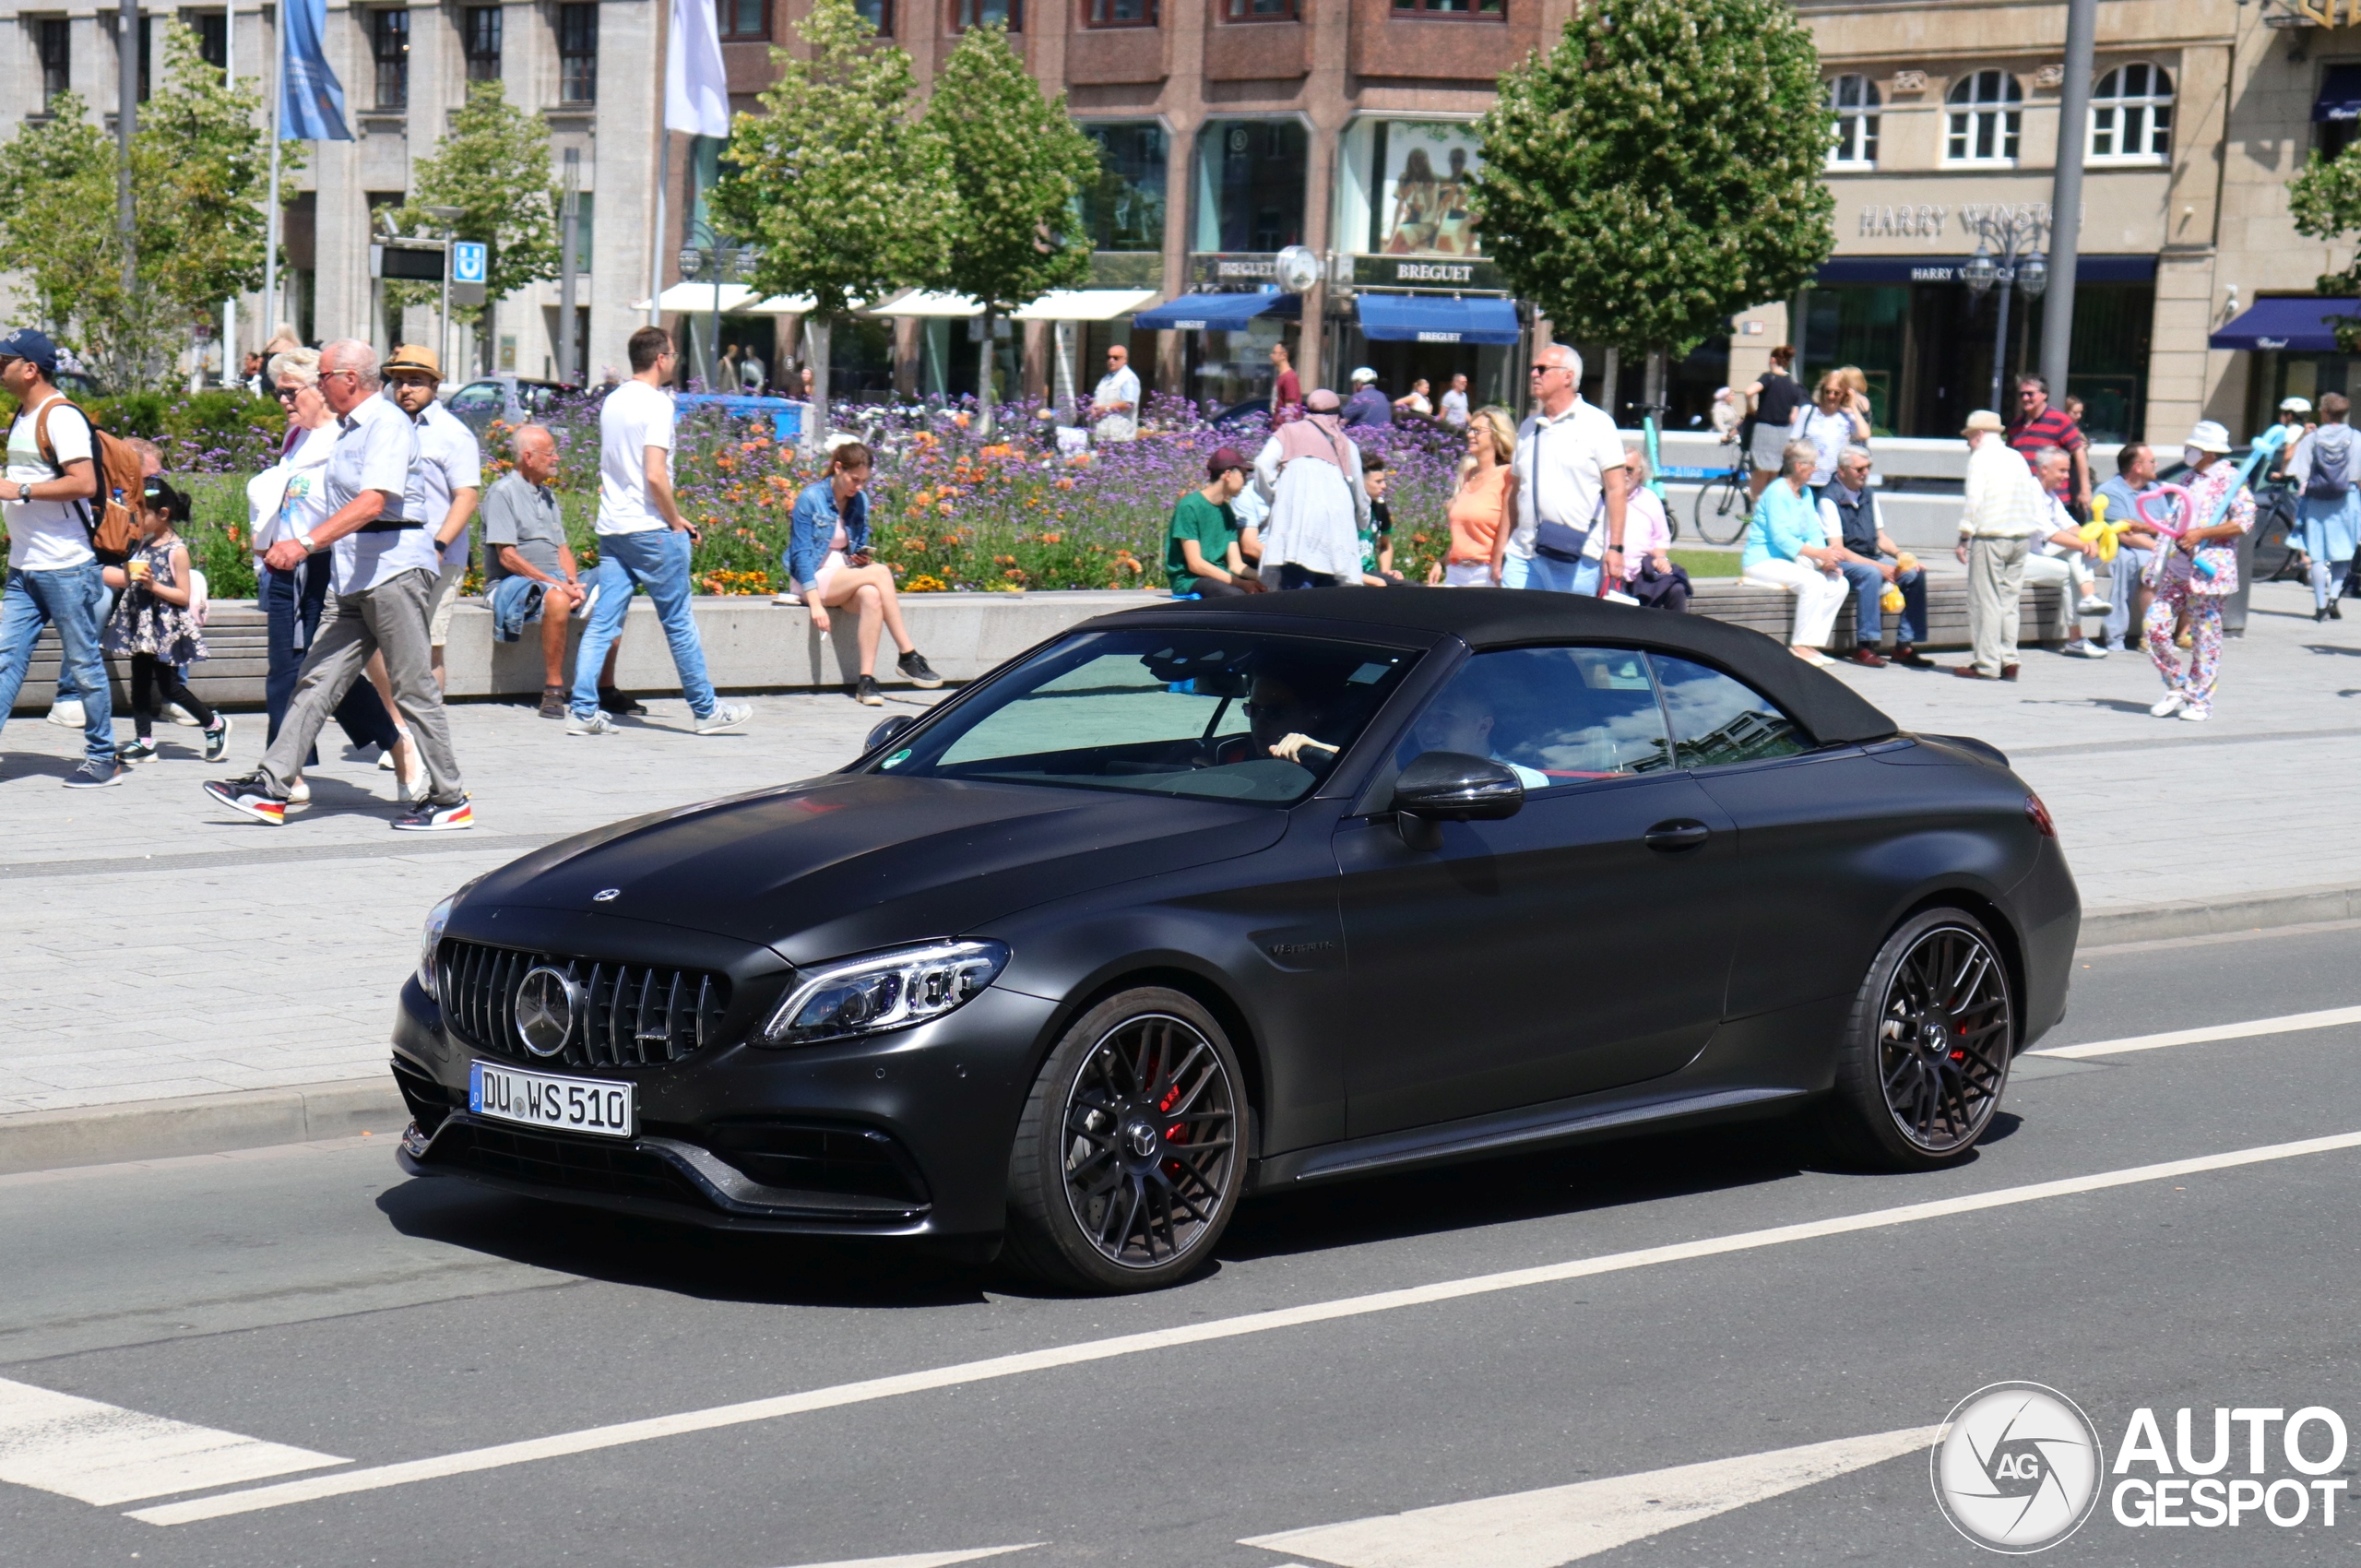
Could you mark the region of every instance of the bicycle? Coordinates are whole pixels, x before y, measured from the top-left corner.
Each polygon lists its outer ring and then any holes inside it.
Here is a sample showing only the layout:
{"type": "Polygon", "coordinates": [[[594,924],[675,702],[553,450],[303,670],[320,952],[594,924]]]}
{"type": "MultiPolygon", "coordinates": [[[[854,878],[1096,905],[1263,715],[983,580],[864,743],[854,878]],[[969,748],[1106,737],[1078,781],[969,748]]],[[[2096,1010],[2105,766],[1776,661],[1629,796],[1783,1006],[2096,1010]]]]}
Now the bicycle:
{"type": "Polygon", "coordinates": [[[1742,535],[1751,515],[1748,466],[1742,447],[1727,469],[1696,467],[1668,466],[1658,470],[1662,478],[1702,481],[1692,507],[1692,519],[1700,538],[1707,543],[1725,545],[1736,542],[1742,535]]]}

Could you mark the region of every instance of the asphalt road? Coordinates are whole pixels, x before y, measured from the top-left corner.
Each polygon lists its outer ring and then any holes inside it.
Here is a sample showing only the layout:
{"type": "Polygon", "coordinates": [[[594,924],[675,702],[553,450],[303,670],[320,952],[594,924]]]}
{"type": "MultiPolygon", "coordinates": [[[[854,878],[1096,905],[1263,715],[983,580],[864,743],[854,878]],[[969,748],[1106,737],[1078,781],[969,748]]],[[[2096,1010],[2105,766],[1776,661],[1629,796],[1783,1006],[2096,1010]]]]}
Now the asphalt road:
{"type": "MultiPolygon", "coordinates": [[[[1228,1235],[1217,1269],[1170,1293],[1113,1301],[1042,1297],[1004,1277],[880,1254],[745,1241],[611,1221],[397,1173],[387,1139],[0,1179],[0,1431],[43,1391],[89,1400],[0,1441],[0,1564],[614,1564],[751,1568],[910,1557],[912,1568],[1004,1546],[1008,1563],[1491,1568],[1524,1563],[1910,1563],[1987,1561],[1934,1506],[1922,1430],[1985,1384],[2033,1379],[2077,1400],[2112,1456],[2137,1408],[2195,1410],[2201,1459],[2215,1408],[2331,1408],[2361,1431],[2354,1217],[2361,1144],[2099,1185],[2070,1180],[2361,1132],[2360,1022],[2086,1058],[2023,1058],[1995,1135],[1965,1169],[1908,1180],[1828,1170],[1773,1130],[1659,1137],[1256,1202],[1228,1235]],[[1753,1455],[1853,1439],[1809,1485],[1753,1455]],[[1513,1495],[1727,1459],[1726,1469],[1517,1501],[1513,1495]],[[1245,1541],[1374,1518],[1380,1523],[1257,1547],[1245,1541]],[[1382,1515],[1512,1497],[1512,1502],[1403,1521],[1382,1515]],[[1478,1283],[1404,1301],[1382,1294],[1453,1280],[1478,1283]],[[1607,1261],[1535,1279],[1499,1276],[1584,1259],[1607,1261]],[[208,1485],[165,1485],[184,1451],[208,1485]],[[953,1367],[919,1386],[852,1384],[953,1367]],[[820,1389],[836,1393],[750,1410],[726,1408],[820,1389]],[[1763,1499],[1714,1514],[1683,1497],[1763,1499]],[[1951,1212],[1882,1212],[1970,1196],[1951,1212]]],[[[2348,926],[2087,952],[2056,1047],[2350,1006],[2361,937],[2348,926]]],[[[2157,1564],[2345,1562],[2361,1543],[2361,1495],[2333,1524],[2129,1528],[2103,1497],[2090,1522],[2047,1562],[2157,1564]]],[[[2296,1479],[2272,1431],[2261,1483],[2296,1479]]]]}

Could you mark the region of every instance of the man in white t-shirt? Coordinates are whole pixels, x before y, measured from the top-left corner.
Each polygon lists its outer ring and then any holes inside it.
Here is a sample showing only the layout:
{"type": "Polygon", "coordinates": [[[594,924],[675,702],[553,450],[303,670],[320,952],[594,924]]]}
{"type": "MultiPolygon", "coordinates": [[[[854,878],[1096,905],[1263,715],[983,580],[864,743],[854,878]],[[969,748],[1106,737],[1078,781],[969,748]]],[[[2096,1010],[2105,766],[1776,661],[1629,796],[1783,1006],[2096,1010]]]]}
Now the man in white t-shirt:
{"type": "Polygon", "coordinates": [[[1610,416],[1580,397],[1581,358],[1569,345],[1553,344],[1537,351],[1530,373],[1536,410],[1520,426],[1513,461],[1517,489],[1517,517],[1506,549],[1501,586],[1596,596],[1603,573],[1618,584],[1624,578],[1622,552],[1628,470],[1621,438],[1610,416]]]}
{"type": "Polygon", "coordinates": [[[6,478],[0,481],[0,512],[5,512],[10,546],[5,592],[0,594],[0,725],[4,725],[28,673],[33,647],[44,624],[56,627],[61,649],[60,689],[76,693],[83,703],[87,760],[63,782],[73,789],[119,784],[124,771],[113,741],[111,689],[101,648],[101,618],[109,600],[85,519],[99,488],[90,426],[53,384],[58,360],[56,347],[44,334],[28,327],[0,338],[0,386],[15,397],[20,410],[8,434],[6,478]]]}
{"type": "Polygon", "coordinates": [[[447,718],[432,670],[427,623],[441,568],[441,550],[424,521],[417,427],[397,405],[380,395],[381,374],[374,348],[354,339],[331,342],[320,355],[319,390],[337,418],[338,434],[323,475],[327,517],[310,529],[272,543],[263,559],[272,571],[290,572],[320,550],[332,551],[334,610],[307,653],[284,719],[255,775],[206,783],[206,792],[219,804],[267,824],[282,826],[287,803],[314,740],[375,652],[382,652],[397,707],[428,773],[424,796],[390,825],[398,831],[460,831],[473,826],[472,809],[456,762],[447,718]]]}
{"type": "Polygon", "coordinates": [[[422,509],[419,517],[433,532],[441,551],[441,566],[429,622],[432,669],[438,689],[445,685],[445,647],[456,604],[469,563],[469,529],[482,488],[481,451],[474,433],[449,412],[436,398],[440,380],[439,357],[433,349],[417,345],[400,345],[385,365],[386,393],[417,425],[420,452],[418,476],[422,509]]]}
{"type": "Polygon", "coordinates": [[[635,588],[645,588],[662,626],[699,735],[741,731],[751,717],[751,706],[718,702],[707,672],[691,605],[691,555],[697,534],[678,510],[671,487],[670,459],[674,442],[674,407],[665,389],[677,362],[668,332],[647,326],[631,334],[627,346],[633,376],[609,394],[601,405],[599,503],[596,524],[600,559],[593,581],[598,598],[576,651],[576,671],[565,732],[603,736],[620,729],[599,704],[599,677],[608,651],[621,636],[635,588]]]}
{"type": "Polygon", "coordinates": [[[1464,372],[1453,374],[1449,387],[1442,396],[1440,405],[1441,417],[1443,422],[1456,430],[1465,430],[1470,422],[1471,414],[1468,392],[1468,377],[1464,372]]]}
{"type": "Polygon", "coordinates": [[[1137,374],[1128,365],[1128,348],[1118,343],[1109,349],[1107,358],[1108,371],[1096,386],[1092,399],[1095,438],[1101,442],[1129,442],[1137,434],[1136,418],[1143,389],[1137,374]]]}

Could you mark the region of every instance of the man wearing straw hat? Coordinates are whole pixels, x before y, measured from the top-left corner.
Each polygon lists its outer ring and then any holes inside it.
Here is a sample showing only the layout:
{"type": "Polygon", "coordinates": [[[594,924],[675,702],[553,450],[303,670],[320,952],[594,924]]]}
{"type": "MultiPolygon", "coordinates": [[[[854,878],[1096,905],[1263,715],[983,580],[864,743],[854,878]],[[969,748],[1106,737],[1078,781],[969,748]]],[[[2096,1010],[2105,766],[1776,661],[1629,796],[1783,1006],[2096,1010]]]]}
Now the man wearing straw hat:
{"type": "Polygon", "coordinates": [[[1956,557],[1969,567],[1969,614],[1973,656],[1969,663],[1954,667],[1953,674],[1964,678],[2014,681],[2018,674],[2019,607],[2026,563],[2048,502],[2023,460],[2006,445],[2004,423],[1995,410],[1979,410],[1970,413],[1963,433],[1970,447],[1966,479],[1966,507],[1960,524],[1956,557]]]}

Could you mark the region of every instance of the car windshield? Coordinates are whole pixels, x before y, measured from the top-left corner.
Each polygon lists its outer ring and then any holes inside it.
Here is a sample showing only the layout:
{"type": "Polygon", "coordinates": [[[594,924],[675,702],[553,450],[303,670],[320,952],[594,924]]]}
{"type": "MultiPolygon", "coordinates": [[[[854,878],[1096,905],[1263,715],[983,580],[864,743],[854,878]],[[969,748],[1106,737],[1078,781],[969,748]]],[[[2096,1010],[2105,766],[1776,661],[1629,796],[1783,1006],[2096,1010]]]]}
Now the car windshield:
{"type": "Polygon", "coordinates": [[[1416,650],[1298,636],[1222,631],[1145,630],[1078,635],[1061,642],[998,679],[872,766],[880,772],[1287,804],[1309,795],[1363,730],[1418,659],[1416,650]]]}

